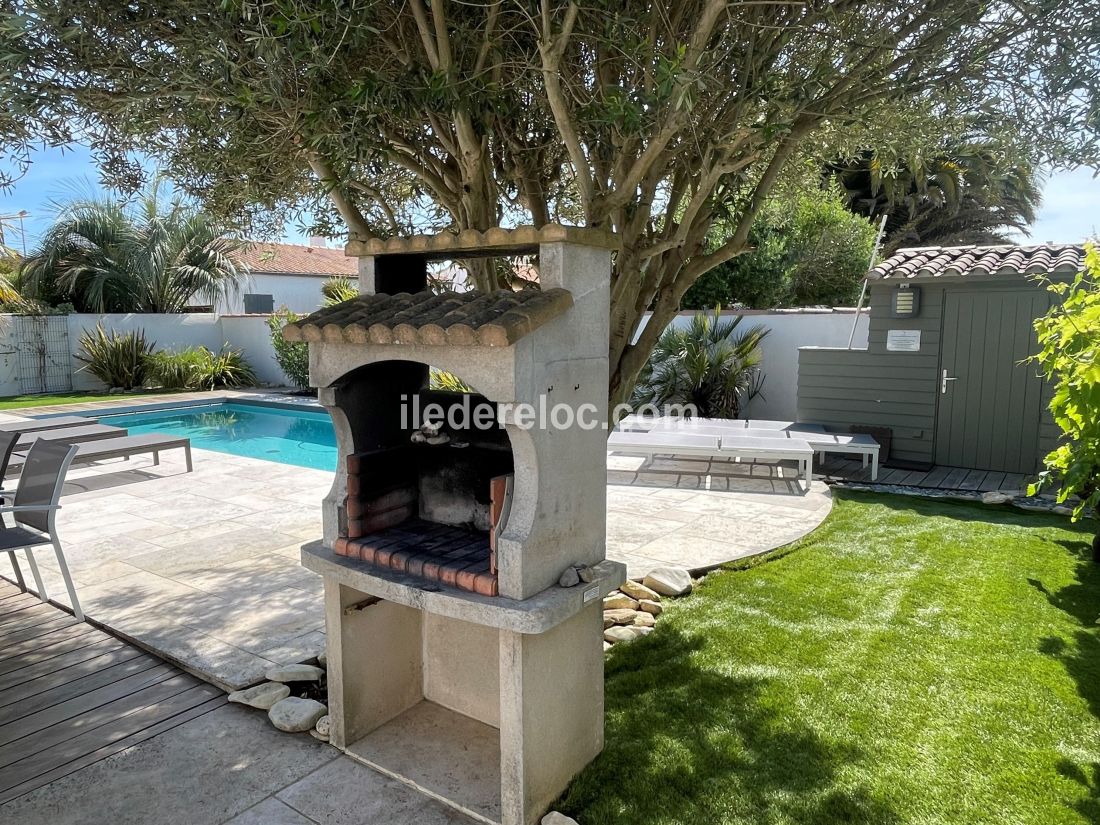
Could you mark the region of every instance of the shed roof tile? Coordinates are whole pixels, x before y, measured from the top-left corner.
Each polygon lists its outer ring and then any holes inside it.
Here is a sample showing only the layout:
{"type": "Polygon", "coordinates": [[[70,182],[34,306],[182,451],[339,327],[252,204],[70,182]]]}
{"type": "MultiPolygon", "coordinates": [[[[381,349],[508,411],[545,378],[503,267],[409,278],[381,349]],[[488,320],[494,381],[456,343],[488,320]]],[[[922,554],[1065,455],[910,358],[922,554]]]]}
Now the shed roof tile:
{"type": "Polygon", "coordinates": [[[869,276],[874,279],[899,279],[953,277],[964,277],[975,274],[1004,275],[1071,274],[1080,271],[1084,263],[1085,251],[1083,245],[1057,244],[1023,246],[971,246],[910,248],[902,249],[878,265],[869,276]]]}

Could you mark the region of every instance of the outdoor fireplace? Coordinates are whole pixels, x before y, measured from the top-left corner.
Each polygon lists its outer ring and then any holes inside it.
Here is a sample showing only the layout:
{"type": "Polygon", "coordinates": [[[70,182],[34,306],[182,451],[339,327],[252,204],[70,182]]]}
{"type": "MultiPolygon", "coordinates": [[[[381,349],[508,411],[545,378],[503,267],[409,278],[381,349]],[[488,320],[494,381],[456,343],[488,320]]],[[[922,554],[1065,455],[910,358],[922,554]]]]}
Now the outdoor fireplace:
{"type": "Polygon", "coordinates": [[[592,230],[551,226],[402,239],[350,241],[347,253],[360,258],[360,296],[286,327],[287,339],[310,342],[310,379],[333,419],[341,460],[323,508],[323,539],[303,547],[303,564],[324,576],[328,640],[331,741],[350,755],[484,821],[516,825],[534,823],[575,774],[603,749],[602,597],[624,581],[623,565],[605,560],[607,344],[611,238],[592,230]],[[428,290],[428,264],[433,260],[537,254],[541,288],[491,293],[434,294],[428,290]],[[476,390],[473,394],[430,390],[430,367],[451,372],[476,390]],[[564,570],[583,567],[585,582],[570,589],[557,585],[564,570]]]}

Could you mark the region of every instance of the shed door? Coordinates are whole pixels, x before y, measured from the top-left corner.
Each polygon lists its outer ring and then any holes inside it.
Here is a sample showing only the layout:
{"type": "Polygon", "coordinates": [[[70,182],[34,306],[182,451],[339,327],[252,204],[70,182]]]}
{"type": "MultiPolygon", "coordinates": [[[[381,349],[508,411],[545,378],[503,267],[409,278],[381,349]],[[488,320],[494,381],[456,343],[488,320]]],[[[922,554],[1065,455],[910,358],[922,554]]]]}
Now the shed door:
{"type": "Polygon", "coordinates": [[[1033,473],[1040,464],[1039,434],[1043,411],[1043,382],[1034,363],[1023,361],[1039,350],[1032,321],[1047,311],[1049,304],[1048,292],[1040,288],[1008,291],[993,287],[982,289],[946,290],[943,320],[935,448],[936,464],[1017,473],[1033,473]]]}

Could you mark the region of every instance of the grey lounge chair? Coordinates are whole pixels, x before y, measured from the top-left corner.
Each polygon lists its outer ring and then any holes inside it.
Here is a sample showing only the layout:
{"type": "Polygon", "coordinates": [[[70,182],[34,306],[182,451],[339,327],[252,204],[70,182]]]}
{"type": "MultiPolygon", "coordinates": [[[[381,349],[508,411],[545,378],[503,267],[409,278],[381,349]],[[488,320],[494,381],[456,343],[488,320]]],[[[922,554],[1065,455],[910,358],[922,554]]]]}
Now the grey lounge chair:
{"type": "Polygon", "coordinates": [[[81,443],[101,439],[114,438],[126,435],[128,431],[124,428],[109,425],[95,424],[70,427],[53,430],[22,433],[17,444],[17,449],[24,449],[39,440],[54,441],[61,443],[81,443]]]}
{"type": "MultiPolygon", "coordinates": [[[[48,594],[33,554],[33,547],[48,544],[53,546],[59,568],[71,601],[75,617],[80,621],[84,618],[56,529],[56,514],[67,470],[77,451],[78,446],[46,441],[34,442],[27,455],[14,495],[13,505],[0,507],[0,513],[11,513],[15,524],[0,529],[0,551],[7,552],[14,571],[22,589],[26,590],[16,553],[20,549],[24,550],[41,600],[48,601],[48,594]]],[[[6,500],[11,493],[0,491],[6,500]]]]}
{"type": "Polygon", "coordinates": [[[72,415],[65,415],[38,419],[27,418],[12,422],[0,423],[0,433],[23,433],[54,430],[71,427],[81,427],[98,423],[98,418],[72,415]]]}
{"type": "MultiPolygon", "coordinates": [[[[147,434],[128,435],[85,442],[74,445],[77,449],[73,462],[76,466],[116,458],[127,459],[132,456],[151,454],[155,465],[159,464],[160,452],[172,449],[183,449],[185,453],[187,472],[191,472],[193,468],[190,440],[184,437],[151,433],[147,434]]],[[[21,466],[25,459],[22,451],[18,451],[11,458],[12,467],[21,466]]]]}

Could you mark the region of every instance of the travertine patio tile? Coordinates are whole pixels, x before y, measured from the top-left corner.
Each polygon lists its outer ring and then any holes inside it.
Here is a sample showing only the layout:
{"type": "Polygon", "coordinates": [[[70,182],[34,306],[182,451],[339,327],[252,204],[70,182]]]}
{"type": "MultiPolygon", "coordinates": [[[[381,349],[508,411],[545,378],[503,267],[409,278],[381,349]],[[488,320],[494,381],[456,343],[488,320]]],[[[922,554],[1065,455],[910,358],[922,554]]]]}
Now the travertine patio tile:
{"type": "Polygon", "coordinates": [[[277,661],[294,662],[300,662],[315,657],[325,649],[325,631],[321,629],[303,635],[285,644],[256,651],[259,656],[277,661]]]}
{"type": "Polygon", "coordinates": [[[259,528],[241,528],[234,531],[168,548],[158,548],[152,552],[127,558],[128,563],[153,573],[171,578],[182,579],[188,572],[203,570],[226,563],[238,561],[265,552],[270,545],[280,546],[290,542],[293,537],[259,528]]]}
{"type": "MultiPolygon", "coordinates": [[[[321,500],[331,489],[332,473],[195,449],[195,473],[184,473],[182,460],[167,453],[160,467],[139,459],[76,469],[70,474],[58,528],[87,614],[226,687],[241,687],[261,679],[266,667],[311,658],[323,647],[323,600],[320,579],[300,566],[301,545],[321,536],[321,500]]],[[[664,563],[703,568],[794,541],[827,515],[831,501],[819,482],[808,496],[796,490],[793,468],[663,458],[667,471],[654,470],[644,458],[609,457],[607,555],[625,562],[632,577],[664,563]]],[[[68,603],[49,547],[37,552],[51,597],[68,603]]],[[[0,575],[11,577],[5,554],[0,557],[0,575]]]]}
{"type": "Polygon", "coordinates": [[[138,572],[99,584],[82,588],[78,593],[81,602],[94,617],[94,611],[144,609],[154,609],[167,600],[183,596],[195,598],[204,595],[201,591],[164,577],[140,569],[138,572]]]}
{"type": "Polygon", "coordinates": [[[752,548],[737,544],[737,536],[726,539],[703,538],[697,535],[677,531],[652,541],[638,548],[638,555],[660,560],[664,564],[686,567],[694,570],[718,565],[726,561],[748,555],[753,552],[752,548]]]}

